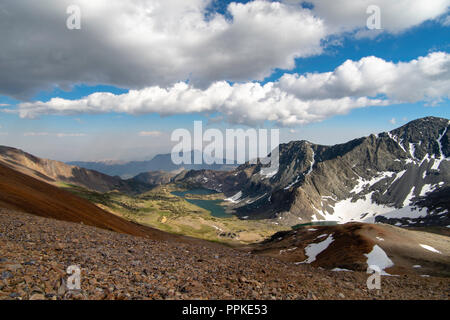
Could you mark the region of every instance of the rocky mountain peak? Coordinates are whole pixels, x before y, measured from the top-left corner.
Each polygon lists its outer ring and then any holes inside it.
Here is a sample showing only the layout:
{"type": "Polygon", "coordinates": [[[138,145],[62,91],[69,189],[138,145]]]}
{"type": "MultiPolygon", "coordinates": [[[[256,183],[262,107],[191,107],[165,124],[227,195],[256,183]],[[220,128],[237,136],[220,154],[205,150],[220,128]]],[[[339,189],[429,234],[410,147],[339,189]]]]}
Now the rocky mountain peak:
{"type": "Polygon", "coordinates": [[[388,132],[388,135],[394,140],[406,151],[414,158],[421,160],[428,154],[431,157],[435,156],[437,158],[450,156],[449,141],[450,132],[448,130],[450,123],[448,119],[433,117],[426,117],[409,122],[403,126],[388,132]]]}
{"type": "Polygon", "coordinates": [[[232,199],[237,215],[251,219],[269,218],[281,223],[292,224],[301,221],[328,220],[373,222],[376,216],[400,209],[404,209],[403,215],[410,215],[410,208],[415,197],[419,197],[450,184],[449,162],[447,158],[449,154],[449,119],[429,117],[412,121],[401,127],[391,131],[352,140],[346,143],[330,146],[318,145],[302,140],[281,144],[279,148],[279,170],[265,175],[260,163],[252,165],[248,163],[227,174],[213,176],[208,176],[207,182],[203,183],[202,173],[192,172],[187,179],[201,183],[204,187],[222,191],[232,199]]]}

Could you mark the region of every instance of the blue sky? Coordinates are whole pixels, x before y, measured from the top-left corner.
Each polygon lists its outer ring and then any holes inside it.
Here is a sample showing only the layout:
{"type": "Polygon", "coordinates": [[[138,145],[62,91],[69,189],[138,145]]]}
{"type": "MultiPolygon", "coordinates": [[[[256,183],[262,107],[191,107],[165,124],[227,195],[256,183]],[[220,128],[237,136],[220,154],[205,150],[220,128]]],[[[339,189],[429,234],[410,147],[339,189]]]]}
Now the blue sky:
{"type": "MultiPolygon", "coordinates": [[[[147,112],[132,114],[118,111],[94,112],[72,111],[67,114],[47,112],[36,117],[24,117],[17,113],[24,102],[37,102],[48,103],[53,97],[76,101],[94,93],[107,92],[117,95],[126,94],[131,89],[139,90],[148,86],[170,87],[174,82],[187,80],[182,77],[175,81],[171,80],[160,84],[152,80],[138,85],[127,86],[127,80],[122,87],[96,79],[83,82],[76,78],[65,81],[59,80],[55,77],[53,89],[34,87],[28,92],[23,94],[11,94],[6,89],[0,91],[0,104],[4,112],[0,113],[0,144],[17,147],[40,156],[61,160],[147,159],[158,153],[170,152],[171,146],[168,140],[171,131],[177,128],[192,129],[194,120],[202,120],[210,126],[222,129],[244,126],[232,121],[209,122],[212,116],[221,116],[221,111],[184,113],[183,112],[167,115],[160,112],[147,112]],[[159,132],[158,137],[140,135],[139,132],[159,132]]],[[[309,73],[321,73],[332,72],[347,60],[358,61],[366,57],[373,56],[395,64],[402,62],[406,63],[434,52],[450,53],[450,27],[441,22],[448,10],[437,18],[427,20],[397,32],[384,32],[373,38],[358,38],[354,32],[344,32],[332,34],[320,40],[322,52],[295,59],[295,66],[288,68],[273,68],[270,74],[262,78],[250,75],[245,80],[212,78],[191,85],[202,91],[216,81],[226,80],[230,85],[253,82],[262,84],[274,83],[287,74],[305,75],[309,73]]],[[[331,144],[342,142],[361,136],[393,129],[411,120],[426,116],[435,116],[449,118],[449,91],[439,94],[431,103],[425,99],[412,102],[402,101],[384,106],[368,106],[352,108],[342,114],[331,114],[322,119],[287,125],[280,121],[266,121],[254,125],[267,127],[281,127],[283,141],[306,139],[316,143],[331,144]]],[[[227,19],[233,18],[226,10],[228,2],[219,1],[208,7],[206,15],[225,14],[227,19]]],[[[411,86],[410,91],[417,90],[411,86]]],[[[197,71],[193,65],[193,72],[197,71]]]]}

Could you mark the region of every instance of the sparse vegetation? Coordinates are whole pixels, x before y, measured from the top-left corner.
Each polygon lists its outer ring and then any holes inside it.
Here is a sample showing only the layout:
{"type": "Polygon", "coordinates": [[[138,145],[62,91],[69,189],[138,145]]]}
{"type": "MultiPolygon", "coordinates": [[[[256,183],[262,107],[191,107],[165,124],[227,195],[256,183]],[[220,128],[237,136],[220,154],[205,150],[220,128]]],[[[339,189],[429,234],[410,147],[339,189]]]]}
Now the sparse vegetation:
{"type": "MultiPolygon", "coordinates": [[[[74,185],[62,184],[61,187],[77,195],[90,201],[105,210],[134,222],[157,228],[163,231],[224,243],[230,245],[238,245],[259,242],[284,228],[263,221],[241,220],[236,217],[224,218],[213,217],[210,212],[187,201],[183,198],[173,195],[173,191],[183,191],[182,187],[174,185],[166,185],[157,187],[152,190],[136,196],[129,196],[116,191],[104,193],[95,192],[74,185]]],[[[185,197],[190,199],[219,200],[224,199],[224,195],[220,193],[205,195],[189,194],[185,197]]]]}

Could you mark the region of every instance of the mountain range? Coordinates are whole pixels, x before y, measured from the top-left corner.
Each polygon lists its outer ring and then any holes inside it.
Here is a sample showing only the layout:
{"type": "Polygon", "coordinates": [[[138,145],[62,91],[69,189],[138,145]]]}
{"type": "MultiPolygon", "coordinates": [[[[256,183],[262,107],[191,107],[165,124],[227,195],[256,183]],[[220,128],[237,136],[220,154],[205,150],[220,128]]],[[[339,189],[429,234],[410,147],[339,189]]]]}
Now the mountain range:
{"type": "Polygon", "coordinates": [[[319,145],[306,141],[293,141],[279,146],[279,170],[268,174],[262,171],[265,165],[247,163],[232,171],[222,172],[208,170],[184,172],[173,178],[174,182],[211,189],[225,193],[237,215],[242,219],[273,219],[277,223],[289,225],[322,220],[344,222],[356,221],[369,222],[382,221],[400,225],[423,225],[430,222],[448,226],[448,202],[443,201],[444,210],[430,212],[422,206],[428,203],[423,197],[431,196],[450,186],[450,168],[449,119],[428,117],[412,121],[398,129],[352,140],[346,143],[332,146],[319,145]]]}
{"type": "Polygon", "coordinates": [[[100,192],[106,192],[116,190],[128,194],[142,193],[152,188],[149,184],[134,180],[124,180],[118,177],[111,176],[95,171],[71,165],[58,161],[40,158],[15,148],[4,146],[0,146],[0,163],[14,170],[48,183],[58,186],[62,184],[71,184],[83,187],[92,190],[100,192]]]}
{"type": "MultiPolygon", "coordinates": [[[[26,257],[50,253],[58,258],[63,252],[71,257],[81,247],[90,248],[76,256],[76,264],[86,258],[97,266],[105,265],[107,274],[113,274],[119,265],[122,270],[140,270],[145,276],[164,266],[168,274],[176,274],[182,283],[194,281],[199,287],[211,283],[211,268],[222,277],[220,290],[235,286],[231,297],[252,298],[254,293],[236,294],[240,289],[254,286],[253,274],[261,274],[257,282],[266,280],[269,273],[273,280],[288,269],[290,274],[279,284],[273,284],[277,291],[296,281],[298,275],[307,272],[309,277],[321,278],[325,273],[327,278],[339,282],[337,291],[345,288],[348,277],[359,277],[361,284],[355,297],[367,298],[365,291],[367,266],[376,264],[384,275],[407,275],[412,278],[383,277],[383,283],[406,294],[411,291],[402,284],[430,288],[433,282],[422,281],[422,277],[447,277],[438,280],[448,284],[449,256],[448,236],[450,195],[448,158],[450,151],[447,119],[429,117],[413,121],[395,130],[353,140],[348,143],[324,147],[303,140],[280,145],[278,172],[262,173],[263,165],[246,163],[230,171],[204,170],[185,170],[179,173],[145,172],[132,179],[126,180],[55,161],[38,158],[23,151],[9,147],[0,147],[0,236],[5,245],[0,246],[0,256],[11,259],[11,248],[24,254],[23,261],[28,261],[26,257]],[[163,231],[125,219],[99,203],[69,191],[64,184],[72,184],[93,191],[97,199],[106,199],[108,195],[132,194],[119,204],[151,217],[160,215],[149,201],[141,212],[133,199],[154,200],[167,212],[176,203],[186,200],[157,193],[151,195],[147,190],[177,186],[188,188],[209,188],[224,193],[231,208],[241,220],[260,219],[268,224],[276,223],[287,227],[263,241],[235,248],[226,248],[222,245],[163,231]],[[225,281],[244,260],[246,273],[231,283],[225,281]],[[188,264],[204,275],[199,280],[194,279],[191,272],[186,272],[186,259],[192,258],[195,252],[195,258],[188,264]],[[345,223],[334,225],[319,225],[321,221],[345,223]],[[149,258],[137,262],[141,255],[149,258]],[[221,272],[226,265],[227,275],[221,272]],[[145,264],[145,272],[138,268],[145,264]]],[[[133,277],[126,282],[132,290],[143,291],[133,277]]],[[[106,278],[102,274],[90,269],[89,274],[99,282],[106,278]]],[[[168,292],[173,289],[173,282],[167,281],[163,297],[172,297],[168,292]]],[[[47,290],[62,298],[59,284],[47,290]]],[[[2,275],[15,276],[7,271],[0,262],[2,275]]],[[[13,290],[28,282],[19,280],[13,290]]],[[[177,216],[200,213],[176,212],[177,216]]],[[[47,266],[46,262],[36,261],[38,267],[47,266]]],[[[434,296],[436,291],[426,291],[426,295],[434,296]]],[[[233,221],[223,217],[223,225],[233,221]]],[[[22,289],[24,297],[32,296],[22,289]]],[[[93,287],[89,295],[98,292],[93,287]]],[[[254,288],[265,288],[261,283],[254,288]]],[[[354,285],[348,293],[354,292],[354,285]]]]}
{"type": "Polygon", "coordinates": [[[96,171],[51,160],[38,158],[18,149],[0,146],[0,163],[45,182],[57,185],[64,183],[76,185],[99,192],[117,191],[129,194],[143,193],[158,185],[172,183],[215,190],[224,193],[234,213],[241,219],[271,219],[275,223],[289,226],[314,221],[359,222],[386,222],[391,224],[416,226],[427,225],[450,225],[448,214],[449,207],[450,167],[449,119],[428,117],[415,120],[397,129],[356,139],[342,144],[331,146],[318,145],[307,141],[293,141],[279,146],[278,171],[269,173],[261,170],[268,165],[246,163],[237,167],[227,166],[225,171],[222,165],[205,166],[210,169],[197,169],[185,170],[171,163],[170,154],[157,156],[151,161],[112,164],[96,163],[100,166],[109,166],[109,169],[137,173],[135,177],[126,180],[96,171]],[[177,168],[175,172],[159,171],[137,172],[149,168],[162,168],[168,170],[177,168]]]}
{"type": "MultiPolygon", "coordinates": [[[[167,154],[159,154],[150,160],[142,161],[132,161],[126,162],[108,161],[88,162],[76,161],[68,162],[68,164],[96,171],[113,176],[120,176],[121,178],[128,179],[142,173],[153,171],[173,172],[185,170],[199,170],[204,169],[225,171],[234,169],[237,165],[229,164],[225,164],[227,160],[223,159],[220,161],[215,161],[215,163],[210,165],[206,164],[185,164],[177,165],[173,163],[171,153],[167,154]],[[223,164],[217,164],[219,163],[225,163],[223,164]]],[[[191,151],[190,153],[191,163],[194,163],[194,158],[196,153],[202,153],[199,151],[191,151]]]]}

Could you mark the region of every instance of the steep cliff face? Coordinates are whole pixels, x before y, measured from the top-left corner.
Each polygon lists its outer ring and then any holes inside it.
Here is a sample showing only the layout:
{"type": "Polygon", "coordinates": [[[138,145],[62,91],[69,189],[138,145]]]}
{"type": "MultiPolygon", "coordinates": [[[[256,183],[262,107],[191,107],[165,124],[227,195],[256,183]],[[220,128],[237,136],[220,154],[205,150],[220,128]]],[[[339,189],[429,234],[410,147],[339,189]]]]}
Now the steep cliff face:
{"type": "Polygon", "coordinates": [[[316,145],[306,141],[297,141],[280,145],[279,160],[279,170],[270,174],[263,174],[261,164],[246,164],[229,173],[193,172],[184,175],[181,180],[224,192],[232,203],[239,217],[250,219],[271,218],[285,224],[293,224],[317,220],[333,220],[342,222],[355,221],[374,222],[377,216],[399,217],[403,215],[414,219],[427,215],[427,210],[413,210],[413,200],[450,184],[450,172],[449,119],[428,117],[414,121],[392,131],[353,140],[347,143],[333,146],[316,145]]]}

